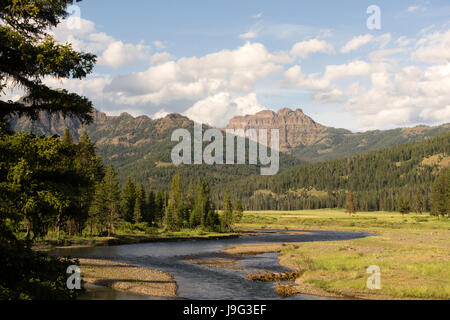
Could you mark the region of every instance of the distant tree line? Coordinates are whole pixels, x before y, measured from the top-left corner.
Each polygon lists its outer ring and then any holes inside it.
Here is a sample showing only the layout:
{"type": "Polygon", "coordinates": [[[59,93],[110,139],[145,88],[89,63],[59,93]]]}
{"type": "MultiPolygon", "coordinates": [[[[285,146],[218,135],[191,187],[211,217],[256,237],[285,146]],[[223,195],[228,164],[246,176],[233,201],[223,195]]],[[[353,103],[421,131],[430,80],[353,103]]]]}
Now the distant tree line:
{"type": "Polygon", "coordinates": [[[222,190],[230,190],[232,198],[241,199],[246,210],[293,210],[331,208],[346,208],[348,195],[351,191],[354,209],[358,211],[399,211],[430,212],[441,215],[448,214],[448,202],[443,201],[449,196],[438,197],[433,191],[435,189],[444,194],[445,185],[448,186],[448,170],[445,166],[446,161],[439,162],[439,159],[446,159],[450,153],[450,132],[415,143],[391,147],[372,152],[343,159],[318,163],[303,165],[287,170],[275,176],[265,177],[255,175],[236,181],[214,187],[214,200],[220,203],[223,199],[224,194],[222,190]],[[433,161],[423,161],[431,157],[433,161]],[[435,204],[438,198],[440,205],[435,204]],[[438,184],[432,187],[436,180],[438,184]]]}

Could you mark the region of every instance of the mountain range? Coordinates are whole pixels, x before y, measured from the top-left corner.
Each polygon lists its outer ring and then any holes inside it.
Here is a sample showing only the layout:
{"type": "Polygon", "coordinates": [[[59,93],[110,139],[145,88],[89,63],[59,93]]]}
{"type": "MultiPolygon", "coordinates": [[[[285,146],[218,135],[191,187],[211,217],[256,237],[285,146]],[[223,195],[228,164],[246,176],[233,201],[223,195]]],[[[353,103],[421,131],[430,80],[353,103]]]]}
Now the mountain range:
{"type": "MultiPolygon", "coordinates": [[[[119,116],[109,116],[102,112],[95,110],[93,114],[93,122],[85,127],[78,119],[65,117],[58,113],[51,115],[45,112],[40,112],[38,121],[32,121],[27,118],[11,118],[9,122],[14,131],[24,131],[31,132],[37,135],[58,135],[62,137],[67,127],[76,141],[85,130],[96,146],[97,152],[103,159],[105,163],[114,165],[118,170],[121,183],[125,182],[129,177],[133,177],[138,181],[146,184],[151,183],[153,188],[167,188],[174,173],[179,172],[183,178],[196,177],[207,177],[212,185],[231,181],[241,177],[260,173],[260,165],[185,165],[175,166],[171,159],[171,151],[178,142],[172,142],[171,137],[174,130],[182,128],[186,129],[193,135],[194,125],[193,121],[179,114],[170,114],[160,119],[152,119],[146,116],[134,117],[124,112],[119,116]]],[[[288,154],[280,153],[280,170],[283,170],[302,163],[303,162],[288,154]]],[[[204,126],[204,130],[210,127],[204,126]]]]}
{"type": "Polygon", "coordinates": [[[318,123],[303,113],[301,109],[292,110],[285,107],[277,112],[269,110],[262,111],[254,115],[240,116],[233,118],[228,125],[226,129],[279,129],[280,135],[280,151],[288,153],[301,160],[312,162],[342,158],[379,149],[386,147],[419,141],[425,138],[438,135],[450,129],[449,123],[434,127],[424,126],[419,126],[412,128],[402,128],[390,130],[379,130],[354,133],[348,130],[328,127],[318,123]]]}
{"type": "MultiPolygon", "coordinates": [[[[193,133],[194,122],[188,118],[179,114],[170,114],[160,119],[152,119],[147,116],[134,117],[126,113],[116,116],[109,116],[95,109],[93,113],[93,122],[85,127],[77,118],[63,117],[60,113],[52,114],[41,112],[37,121],[32,121],[27,118],[11,118],[9,122],[14,131],[27,131],[39,135],[56,135],[63,136],[67,127],[76,141],[85,130],[95,143],[99,154],[107,164],[112,164],[118,169],[120,178],[123,183],[128,177],[134,177],[139,181],[147,184],[150,180],[154,188],[167,186],[173,173],[178,171],[185,177],[193,176],[207,177],[213,185],[232,181],[250,175],[259,174],[259,165],[218,165],[174,166],[171,161],[171,150],[178,143],[170,141],[174,129],[184,128],[193,133]]],[[[362,133],[354,133],[348,130],[329,127],[319,124],[303,113],[301,109],[293,110],[285,108],[277,112],[263,111],[254,115],[233,118],[226,128],[233,129],[280,129],[280,171],[307,162],[337,159],[387,147],[417,141],[443,133],[450,129],[450,124],[433,127],[424,126],[381,131],[370,131],[362,133]]]]}

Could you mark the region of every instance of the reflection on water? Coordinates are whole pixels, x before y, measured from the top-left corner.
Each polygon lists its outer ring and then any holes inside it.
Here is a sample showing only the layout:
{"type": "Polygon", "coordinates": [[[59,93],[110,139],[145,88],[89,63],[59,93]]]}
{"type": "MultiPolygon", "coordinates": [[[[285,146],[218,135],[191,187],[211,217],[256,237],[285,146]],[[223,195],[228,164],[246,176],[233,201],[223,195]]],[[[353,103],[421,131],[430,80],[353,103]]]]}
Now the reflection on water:
{"type": "MultiPolygon", "coordinates": [[[[237,258],[219,251],[227,248],[242,244],[280,243],[293,242],[330,241],[355,239],[369,236],[371,234],[346,232],[289,230],[290,235],[282,232],[285,230],[275,230],[279,233],[267,233],[256,236],[244,236],[233,239],[147,243],[107,247],[60,249],[51,252],[57,255],[84,258],[108,259],[128,263],[142,267],[158,269],[172,274],[179,287],[178,296],[190,299],[250,300],[267,299],[281,299],[274,292],[275,284],[250,281],[244,278],[248,273],[261,270],[276,272],[290,271],[278,264],[278,254],[270,253],[253,256],[240,256],[233,268],[217,268],[189,263],[185,259],[193,259],[198,260],[216,258],[237,258]]],[[[138,295],[119,293],[111,289],[88,288],[88,294],[83,298],[88,299],[150,299],[138,295]]],[[[317,299],[318,297],[303,295],[297,295],[285,299],[317,299]]]]}

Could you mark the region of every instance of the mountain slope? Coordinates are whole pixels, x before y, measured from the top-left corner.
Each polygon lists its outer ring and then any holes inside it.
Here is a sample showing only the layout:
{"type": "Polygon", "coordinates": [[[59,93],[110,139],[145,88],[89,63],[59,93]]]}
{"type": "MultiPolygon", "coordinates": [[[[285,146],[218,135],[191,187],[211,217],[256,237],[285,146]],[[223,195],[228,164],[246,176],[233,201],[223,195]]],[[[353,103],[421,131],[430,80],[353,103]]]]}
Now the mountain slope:
{"type": "Polygon", "coordinates": [[[312,162],[342,158],[386,147],[419,141],[425,138],[437,135],[450,130],[450,124],[433,127],[422,126],[414,128],[369,131],[361,133],[353,133],[347,130],[323,126],[304,114],[301,109],[293,110],[285,108],[276,113],[268,110],[252,115],[233,118],[227,127],[229,129],[280,129],[280,150],[289,153],[302,160],[312,162]]]}
{"type": "MultiPolygon", "coordinates": [[[[174,173],[178,171],[186,179],[192,176],[201,177],[208,177],[211,184],[228,182],[246,176],[260,173],[260,166],[254,165],[226,165],[220,166],[198,165],[187,166],[183,165],[177,167],[172,164],[171,151],[178,142],[171,142],[171,136],[174,130],[182,128],[189,130],[192,137],[194,124],[191,120],[178,114],[171,114],[162,119],[154,120],[146,116],[134,117],[126,113],[116,116],[109,116],[96,110],[93,115],[94,119],[93,123],[85,127],[77,119],[65,118],[58,114],[50,116],[43,111],[39,116],[39,121],[33,122],[25,118],[14,118],[9,121],[13,129],[32,132],[38,135],[57,135],[62,136],[67,127],[76,141],[85,130],[96,144],[98,154],[103,158],[106,164],[112,164],[119,170],[119,177],[122,183],[129,177],[135,177],[137,181],[144,183],[151,181],[153,188],[167,188],[174,173]]],[[[280,153],[280,170],[282,170],[302,163],[292,156],[280,153]]]]}
{"type": "Polygon", "coordinates": [[[219,186],[213,190],[217,200],[221,198],[223,190],[229,190],[232,197],[241,199],[247,209],[258,210],[290,210],[344,207],[347,191],[353,190],[358,210],[362,211],[375,210],[383,210],[390,211],[395,209],[400,196],[407,196],[413,209],[418,197],[422,200],[423,210],[429,210],[429,196],[432,184],[438,174],[450,166],[450,131],[435,137],[429,138],[419,142],[391,147],[342,159],[298,166],[271,177],[251,176],[229,184],[219,186]]]}

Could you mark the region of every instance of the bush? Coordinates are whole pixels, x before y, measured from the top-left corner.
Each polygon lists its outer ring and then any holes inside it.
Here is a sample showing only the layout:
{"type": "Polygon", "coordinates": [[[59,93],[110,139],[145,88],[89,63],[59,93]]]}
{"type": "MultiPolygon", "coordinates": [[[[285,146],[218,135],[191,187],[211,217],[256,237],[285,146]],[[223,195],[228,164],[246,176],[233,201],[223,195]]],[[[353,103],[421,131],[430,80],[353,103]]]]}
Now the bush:
{"type": "Polygon", "coordinates": [[[1,242],[0,245],[0,255],[2,258],[2,263],[0,266],[0,300],[72,300],[84,292],[84,290],[68,290],[66,282],[69,276],[66,272],[68,267],[72,265],[78,265],[77,261],[68,259],[63,259],[49,256],[45,254],[32,251],[31,249],[18,242],[13,244],[1,242]]]}

